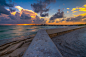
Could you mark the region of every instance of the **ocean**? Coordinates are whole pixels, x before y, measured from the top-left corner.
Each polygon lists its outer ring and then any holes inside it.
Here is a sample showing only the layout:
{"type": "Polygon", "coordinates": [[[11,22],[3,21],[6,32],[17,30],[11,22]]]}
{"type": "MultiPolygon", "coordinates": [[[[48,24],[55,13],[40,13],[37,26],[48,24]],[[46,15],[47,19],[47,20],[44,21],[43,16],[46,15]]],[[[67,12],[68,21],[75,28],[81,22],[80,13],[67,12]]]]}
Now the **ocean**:
{"type": "Polygon", "coordinates": [[[31,34],[36,34],[39,29],[43,29],[46,28],[44,29],[53,28],[62,28],[67,26],[38,26],[24,25],[0,25],[0,40],[5,39],[14,38],[22,36],[33,35],[31,34]]]}

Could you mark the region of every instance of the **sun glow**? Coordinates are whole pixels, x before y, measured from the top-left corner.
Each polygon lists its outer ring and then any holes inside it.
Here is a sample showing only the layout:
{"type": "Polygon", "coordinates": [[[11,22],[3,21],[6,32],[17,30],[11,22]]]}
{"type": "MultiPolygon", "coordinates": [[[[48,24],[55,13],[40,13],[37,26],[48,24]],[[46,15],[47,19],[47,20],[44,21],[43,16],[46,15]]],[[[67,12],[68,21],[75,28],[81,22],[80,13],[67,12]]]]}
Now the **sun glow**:
{"type": "Polygon", "coordinates": [[[15,8],[17,8],[20,12],[23,8],[19,6],[15,6],[15,8]]]}
{"type": "Polygon", "coordinates": [[[15,12],[11,12],[12,15],[15,15],[17,13],[15,12]]]}
{"type": "Polygon", "coordinates": [[[39,24],[0,24],[3,25],[41,25],[39,24]]]}

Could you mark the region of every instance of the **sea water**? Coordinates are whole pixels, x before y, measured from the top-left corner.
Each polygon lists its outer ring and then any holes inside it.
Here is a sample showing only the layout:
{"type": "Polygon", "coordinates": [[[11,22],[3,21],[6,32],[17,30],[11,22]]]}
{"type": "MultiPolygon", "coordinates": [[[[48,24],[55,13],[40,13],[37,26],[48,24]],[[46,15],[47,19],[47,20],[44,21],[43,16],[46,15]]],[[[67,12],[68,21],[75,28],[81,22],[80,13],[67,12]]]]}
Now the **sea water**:
{"type": "Polygon", "coordinates": [[[39,29],[43,29],[46,28],[44,29],[53,28],[62,28],[67,26],[38,26],[24,25],[0,25],[0,40],[3,39],[16,38],[16,37],[25,36],[29,35],[36,34],[39,29]]]}

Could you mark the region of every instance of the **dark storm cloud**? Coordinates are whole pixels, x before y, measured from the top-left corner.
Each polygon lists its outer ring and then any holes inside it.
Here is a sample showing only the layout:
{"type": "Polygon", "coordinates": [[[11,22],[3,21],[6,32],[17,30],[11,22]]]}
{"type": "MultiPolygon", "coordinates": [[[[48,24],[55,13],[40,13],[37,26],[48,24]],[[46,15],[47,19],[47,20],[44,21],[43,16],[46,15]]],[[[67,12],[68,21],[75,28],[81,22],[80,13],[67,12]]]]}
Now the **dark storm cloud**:
{"type": "Polygon", "coordinates": [[[31,16],[23,13],[22,14],[20,18],[21,19],[31,19],[31,16]]]}
{"type": "Polygon", "coordinates": [[[45,17],[48,16],[48,13],[44,14],[40,14],[41,17],[45,17]]]}
{"type": "Polygon", "coordinates": [[[1,13],[5,14],[10,15],[10,11],[7,11],[4,7],[0,5],[0,13],[1,13]]]}
{"type": "Polygon", "coordinates": [[[36,18],[38,21],[40,19],[37,15],[36,18]]]}
{"type": "Polygon", "coordinates": [[[1,13],[5,14],[10,15],[10,11],[8,11],[4,8],[7,7],[13,7],[13,4],[8,4],[7,5],[6,0],[0,0],[0,13],[1,13]]]}
{"type": "Polygon", "coordinates": [[[0,17],[0,21],[9,21],[10,19],[2,17],[0,17]]]}
{"type": "Polygon", "coordinates": [[[31,4],[31,6],[36,13],[40,13],[41,18],[42,17],[45,17],[49,15],[47,15],[48,13],[47,14],[43,14],[43,12],[48,12],[49,10],[50,9],[46,7],[51,3],[57,1],[55,0],[41,0],[39,1],[38,2],[38,3],[31,4]]]}
{"type": "Polygon", "coordinates": [[[25,23],[28,24],[29,23],[31,24],[31,23],[34,23],[34,24],[43,24],[47,22],[43,18],[40,19],[37,15],[36,18],[34,20],[31,19],[31,17],[28,16],[28,17],[25,17],[25,16],[27,16],[27,15],[24,15],[24,17],[22,19],[20,19],[22,17],[17,15],[19,15],[19,13],[16,13],[15,15],[11,15],[11,16],[0,17],[0,24],[23,24],[25,23]],[[24,19],[24,18],[26,18],[24,19]],[[10,18],[9,18],[10,17],[10,18]],[[33,22],[32,22],[33,21],[33,22]]]}
{"type": "Polygon", "coordinates": [[[35,21],[33,23],[37,24],[41,24],[46,23],[46,19],[45,21],[42,17],[41,19],[37,16],[36,15],[36,19],[32,20],[35,21]]]}
{"type": "Polygon", "coordinates": [[[63,18],[64,16],[64,12],[62,12],[64,11],[60,12],[60,9],[58,9],[58,12],[51,17],[50,20],[55,20],[57,18],[63,18]]]}
{"type": "Polygon", "coordinates": [[[9,22],[10,20],[10,18],[2,17],[0,17],[0,24],[4,24],[9,22]]]}
{"type": "Polygon", "coordinates": [[[15,12],[17,10],[10,8],[9,8],[11,12],[15,12]]]}
{"type": "Polygon", "coordinates": [[[39,13],[42,7],[43,6],[37,3],[36,5],[35,3],[30,5],[34,8],[32,9],[37,13],[39,13]]]}
{"type": "Polygon", "coordinates": [[[9,17],[13,20],[17,19],[14,15],[10,15],[7,17],[9,17]]]}
{"type": "Polygon", "coordinates": [[[16,12],[15,16],[19,18],[20,18],[20,13],[18,12],[16,12]]]}

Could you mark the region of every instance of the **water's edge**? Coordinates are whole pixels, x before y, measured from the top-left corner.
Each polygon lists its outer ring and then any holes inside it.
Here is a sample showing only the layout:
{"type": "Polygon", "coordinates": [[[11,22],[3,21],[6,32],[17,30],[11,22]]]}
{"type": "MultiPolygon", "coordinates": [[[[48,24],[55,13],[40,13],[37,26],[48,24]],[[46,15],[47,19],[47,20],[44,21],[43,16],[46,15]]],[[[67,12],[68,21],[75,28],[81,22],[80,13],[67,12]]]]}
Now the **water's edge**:
{"type": "Polygon", "coordinates": [[[25,40],[25,39],[34,38],[36,34],[32,34],[34,35],[23,36],[14,38],[4,39],[0,40],[0,46],[2,46],[12,42],[25,40]]]}

